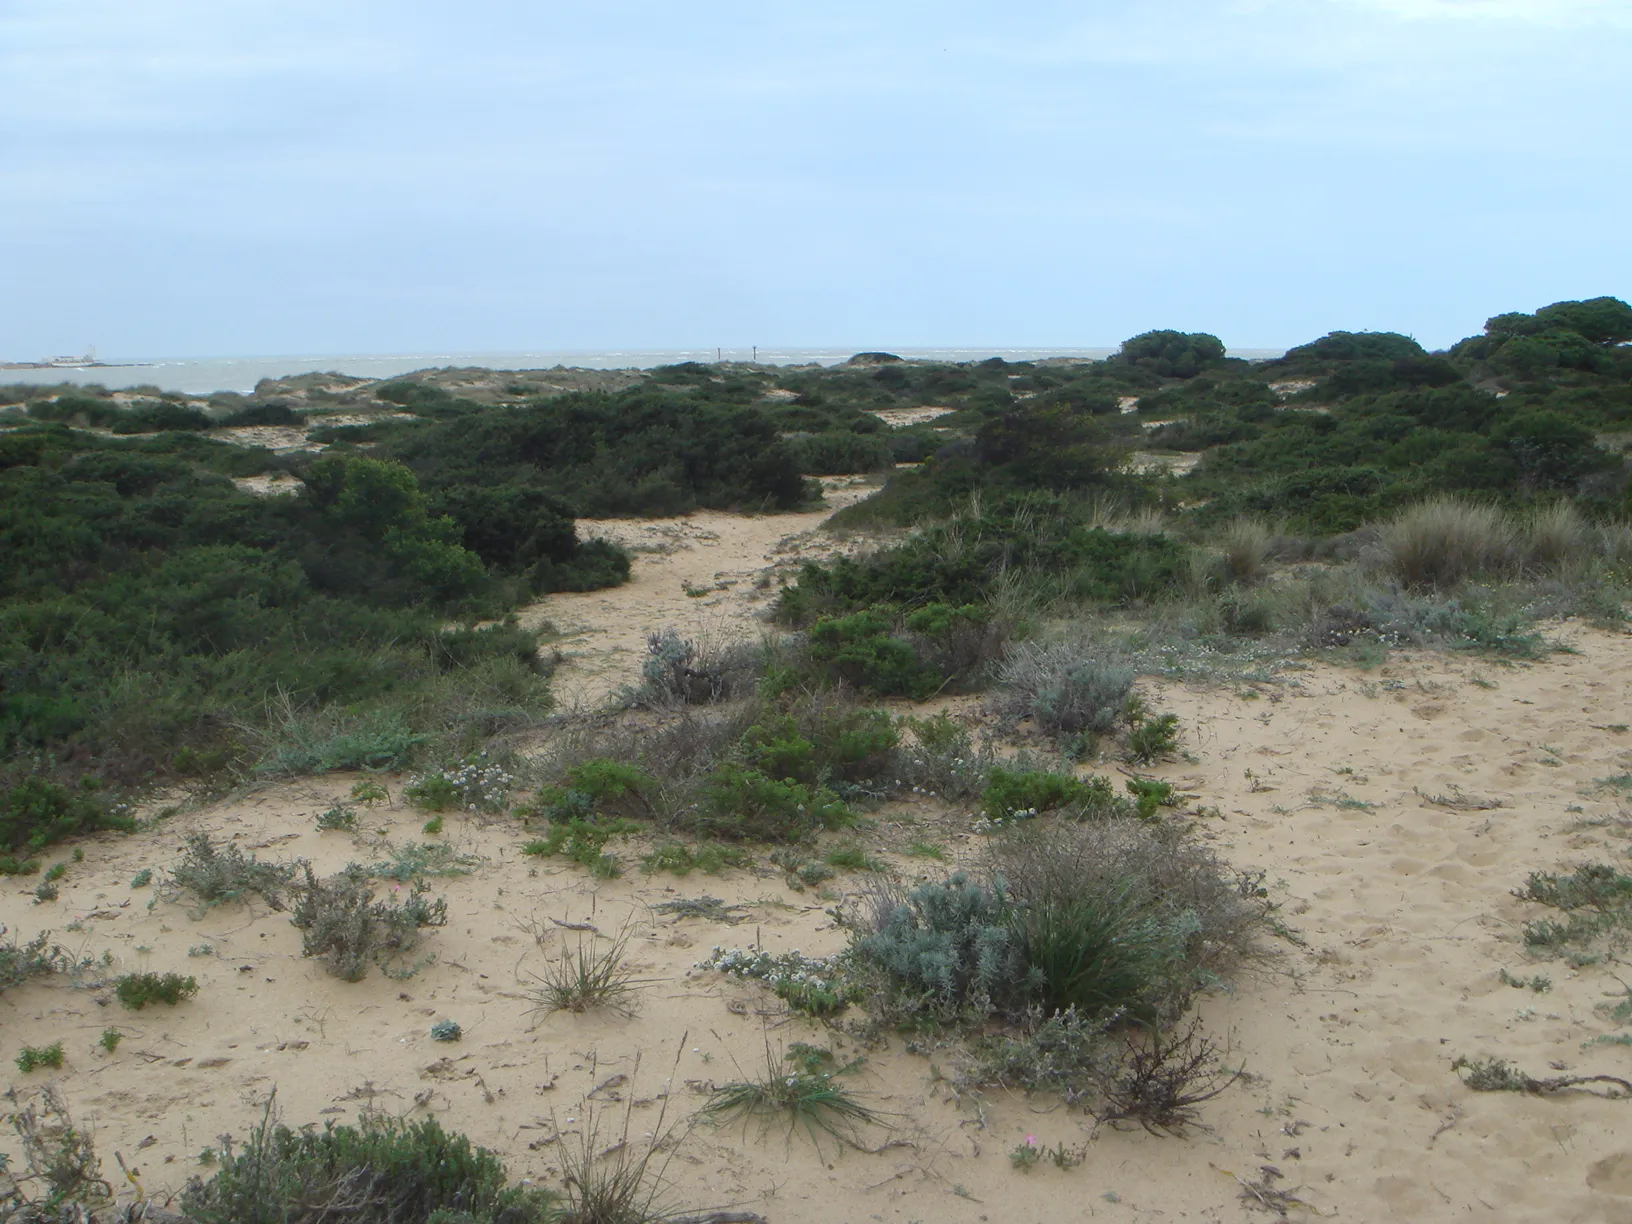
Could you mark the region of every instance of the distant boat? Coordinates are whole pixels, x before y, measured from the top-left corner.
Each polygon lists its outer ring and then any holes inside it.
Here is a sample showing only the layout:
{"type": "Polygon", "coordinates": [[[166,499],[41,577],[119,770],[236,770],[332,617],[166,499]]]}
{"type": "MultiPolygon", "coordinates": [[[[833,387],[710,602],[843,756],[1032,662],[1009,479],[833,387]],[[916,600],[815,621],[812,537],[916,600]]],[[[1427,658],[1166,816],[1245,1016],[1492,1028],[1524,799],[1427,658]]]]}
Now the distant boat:
{"type": "Polygon", "coordinates": [[[41,364],[50,368],[80,368],[99,365],[94,346],[89,346],[84,356],[65,356],[61,355],[45,359],[41,364]]]}

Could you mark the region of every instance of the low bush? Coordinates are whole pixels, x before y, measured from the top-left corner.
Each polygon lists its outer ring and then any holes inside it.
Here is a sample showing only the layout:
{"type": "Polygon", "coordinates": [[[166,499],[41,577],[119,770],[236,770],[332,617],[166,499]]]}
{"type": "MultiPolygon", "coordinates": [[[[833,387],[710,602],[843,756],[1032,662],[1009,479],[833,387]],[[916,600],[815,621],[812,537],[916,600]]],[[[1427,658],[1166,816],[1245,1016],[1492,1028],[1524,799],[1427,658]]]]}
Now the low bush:
{"type": "Polygon", "coordinates": [[[1176,750],[1179,734],[1179,722],[1176,715],[1169,713],[1151,717],[1139,717],[1129,731],[1127,755],[1129,760],[1138,764],[1148,764],[1170,757],[1176,750]]]}
{"type": "Polygon", "coordinates": [[[405,901],[376,900],[372,889],[362,880],[346,873],[319,881],[308,864],[303,864],[304,882],[299,887],[291,921],[302,933],[302,956],[324,958],[329,972],[346,981],[361,981],[372,962],[390,976],[408,976],[417,966],[400,967],[398,962],[419,947],[422,928],[446,924],[446,901],[430,898],[418,884],[405,901]]]}
{"type": "Polygon", "coordinates": [[[820,830],[842,828],[853,822],[854,813],[832,790],[784,779],[773,779],[761,771],[728,761],[716,766],[705,783],[700,809],[681,818],[678,825],[700,835],[726,841],[792,842],[820,830]]]}
{"type": "Polygon", "coordinates": [[[464,762],[455,767],[436,770],[413,779],[404,788],[403,797],[416,807],[433,812],[452,810],[491,813],[503,811],[510,791],[516,782],[513,775],[500,764],[487,760],[485,752],[481,757],[464,762]]]}
{"type": "Polygon", "coordinates": [[[994,709],[1007,717],[1032,718],[1041,729],[1055,735],[1110,736],[1123,719],[1133,689],[1134,671],[1123,659],[1075,642],[1036,643],[1026,642],[1011,648],[1001,668],[1000,688],[993,698],[994,709]]]}
{"type": "Polygon", "coordinates": [[[197,1224],[280,1224],[334,1217],[337,1213],[358,1224],[538,1224],[553,1218],[550,1196],[542,1191],[511,1186],[499,1157],[456,1134],[445,1133],[434,1118],[411,1121],[366,1111],[355,1126],[333,1124],[293,1131],[274,1122],[269,1101],[267,1112],[241,1148],[225,1140],[217,1170],[207,1179],[194,1176],[182,1192],[181,1207],[197,1224]]]}
{"type": "Polygon", "coordinates": [[[705,634],[696,639],[683,638],[672,628],[648,635],[646,658],[642,661],[642,684],[628,694],[629,703],[662,709],[675,705],[707,704],[741,696],[753,688],[761,661],[762,649],[746,641],[705,634]]]}
{"type": "Polygon", "coordinates": [[[621,875],[621,866],[615,856],[603,850],[612,836],[634,830],[621,821],[599,822],[592,819],[574,816],[569,818],[553,820],[545,837],[528,842],[521,848],[524,855],[539,857],[559,855],[587,869],[597,878],[612,879],[621,875]]]}
{"type": "MultiPolygon", "coordinates": [[[[28,874],[35,854],[69,836],[95,828],[112,828],[129,832],[135,825],[129,818],[109,813],[84,789],[76,792],[42,777],[30,776],[0,789],[0,874],[28,874]]],[[[6,716],[0,706],[0,721],[6,716]]]]}
{"type": "Polygon", "coordinates": [[[980,1017],[995,1012],[1015,1017],[1075,1010],[1086,1022],[1125,1014],[1151,1019],[1179,1014],[1195,990],[1249,951],[1260,912],[1205,849],[1137,822],[1111,821],[1058,827],[1009,836],[992,846],[982,879],[961,873],[902,894],[884,886],[869,920],[856,931],[851,955],[878,976],[886,1013],[980,1017]]]}
{"type": "Polygon", "coordinates": [[[748,867],[752,861],[746,852],[738,847],[711,842],[702,843],[693,848],[679,842],[667,842],[656,847],[641,860],[642,870],[648,873],[664,871],[683,877],[695,869],[711,875],[717,875],[728,869],[748,867]]]}
{"type": "Polygon", "coordinates": [[[0,924],[0,992],[38,977],[69,972],[80,965],[63,948],[50,942],[49,933],[43,931],[27,942],[20,942],[0,924]]]}
{"type": "Polygon", "coordinates": [[[197,832],[189,835],[183,858],[169,872],[174,884],[192,893],[206,905],[238,901],[251,894],[257,894],[276,911],[284,908],[283,894],[299,869],[299,865],[272,863],[259,860],[252,854],[247,855],[234,843],[218,848],[207,833],[197,832]]]}
{"type": "Polygon", "coordinates": [[[173,1006],[196,995],[199,988],[195,978],[174,973],[156,974],[144,972],[126,975],[118,979],[115,985],[115,993],[121,1004],[132,1010],[141,1010],[151,1003],[162,1003],[173,1006]]]}

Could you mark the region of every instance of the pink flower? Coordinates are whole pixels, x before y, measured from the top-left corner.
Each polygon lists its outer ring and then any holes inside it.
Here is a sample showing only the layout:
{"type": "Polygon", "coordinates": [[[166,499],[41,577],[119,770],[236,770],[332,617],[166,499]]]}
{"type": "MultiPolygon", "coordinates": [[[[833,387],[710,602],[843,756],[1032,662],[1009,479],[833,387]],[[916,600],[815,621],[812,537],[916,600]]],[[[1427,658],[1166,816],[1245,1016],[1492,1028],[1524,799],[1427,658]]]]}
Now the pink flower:
{"type": "Polygon", "coordinates": [[[1035,1136],[1028,1134],[1025,1138],[1025,1146],[1035,1146],[1036,1143],[1035,1136]]]}

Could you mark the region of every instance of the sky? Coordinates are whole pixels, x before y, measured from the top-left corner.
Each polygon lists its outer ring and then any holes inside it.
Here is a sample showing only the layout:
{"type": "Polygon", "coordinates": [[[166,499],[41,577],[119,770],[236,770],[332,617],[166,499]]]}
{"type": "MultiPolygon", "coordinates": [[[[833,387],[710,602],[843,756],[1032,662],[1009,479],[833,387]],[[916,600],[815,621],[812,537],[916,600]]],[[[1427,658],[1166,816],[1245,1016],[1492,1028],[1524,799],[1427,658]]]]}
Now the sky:
{"type": "Polygon", "coordinates": [[[1282,348],[1337,329],[1403,331],[1436,348],[1478,331],[1487,315],[1604,293],[1632,298],[1631,0],[825,0],[821,3],[502,0],[0,0],[0,360],[82,351],[141,356],[787,346],[1102,346],[1157,326],[1214,332],[1235,348],[1282,348]]]}

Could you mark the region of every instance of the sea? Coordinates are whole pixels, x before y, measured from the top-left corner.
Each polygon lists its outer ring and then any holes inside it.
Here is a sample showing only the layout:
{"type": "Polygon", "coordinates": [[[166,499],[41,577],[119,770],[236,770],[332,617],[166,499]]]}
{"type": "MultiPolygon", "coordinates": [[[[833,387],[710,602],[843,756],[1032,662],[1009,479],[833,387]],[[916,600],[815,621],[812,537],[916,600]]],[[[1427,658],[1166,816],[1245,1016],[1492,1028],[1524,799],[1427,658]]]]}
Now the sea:
{"type": "MultiPolygon", "coordinates": [[[[828,348],[711,348],[707,349],[505,352],[455,352],[390,355],[352,354],[126,359],[102,358],[98,366],[0,370],[0,384],[98,384],[112,390],[142,386],[195,395],[220,391],[251,392],[260,380],[316,372],[333,372],[365,378],[383,378],[432,368],[477,367],[499,370],[534,370],[560,367],[598,369],[645,369],[688,361],[758,362],[769,365],[836,365],[850,358],[857,350],[828,348]]],[[[1117,351],[1111,348],[902,348],[887,350],[901,357],[949,362],[977,361],[996,356],[1011,361],[1039,360],[1048,357],[1101,359],[1117,351]]],[[[1280,356],[1280,350],[1232,350],[1231,355],[1250,359],[1280,356]]]]}

